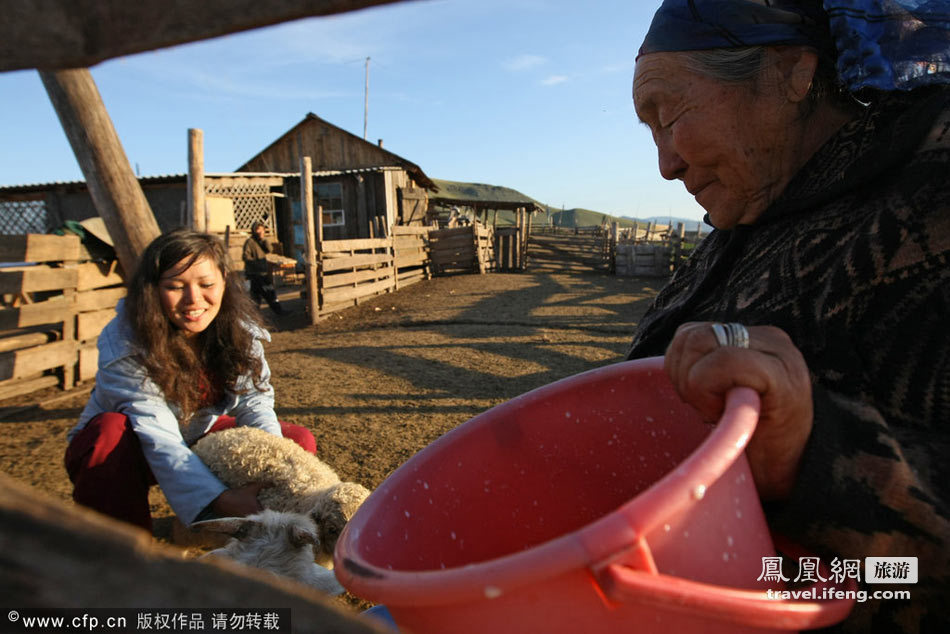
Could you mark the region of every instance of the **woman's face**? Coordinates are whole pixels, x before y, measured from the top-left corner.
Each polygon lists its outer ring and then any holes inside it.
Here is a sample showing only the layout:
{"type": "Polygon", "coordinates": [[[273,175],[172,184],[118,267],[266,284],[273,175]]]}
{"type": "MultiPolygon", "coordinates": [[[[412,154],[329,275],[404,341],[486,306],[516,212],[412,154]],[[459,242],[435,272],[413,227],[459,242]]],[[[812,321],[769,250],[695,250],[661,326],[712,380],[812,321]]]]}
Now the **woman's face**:
{"type": "Polygon", "coordinates": [[[701,76],[685,69],[681,53],[654,53],[642,56],[636,65],[633,90],[634,105],[639,118],[651,129],[658,150],[660,174],[668,180],[679,179],[707,212],[714,226],[723,229],[753,222],[783,190],[800,165],[797,156],[800,147],[795,140],[800,127],[797,106],[785,98],[778,85],[760,85],[754,90],[751,86],[730,84],[701,76]]]}
{"type": "Polygon", "coordinates": [[[167,318],[189,338],[207,329],[219,312],[225,289],[225,282],[221,271],[210,257],[199,257],[189,268],[185,269],[188,258],[183,259],[163,274],[159,280],[158,291],[163,310],[167,318]]]}

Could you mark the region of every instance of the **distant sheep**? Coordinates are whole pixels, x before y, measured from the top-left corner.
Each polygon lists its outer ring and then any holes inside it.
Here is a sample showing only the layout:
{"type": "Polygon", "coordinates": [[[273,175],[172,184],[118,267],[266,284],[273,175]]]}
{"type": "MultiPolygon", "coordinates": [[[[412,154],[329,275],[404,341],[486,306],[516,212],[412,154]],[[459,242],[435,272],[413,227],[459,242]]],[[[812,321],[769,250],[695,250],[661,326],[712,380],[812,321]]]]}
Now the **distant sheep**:
{"type": "Polygon", "coordinates": [[[343,528],[369,494],[367,489],[357,483],[343,482],[331,467],[290,440],[250,427],[237,427],[206,435],[191,448],[225,485],[235,488],[254,482],[265,483],[258,496],[261,505],[267,509],[307,514],[317,526],[319,541],[316,562],[331,568],[334,548],[343,528]]]}
{"type": "Polygon", "coordinates": [[[205,530],[224,533],[232,537],[225,546],[211,551],[202,557],[225,557],[246,565],[291,578],[331,595],[343,594],[344,589],[336,579],[333,572],[314,562],[314,551],[319,542],[316,526],[307,516],[295,513],[266,510],[246,517],[226,518],[197,522],[192,526],[205,530]]]}

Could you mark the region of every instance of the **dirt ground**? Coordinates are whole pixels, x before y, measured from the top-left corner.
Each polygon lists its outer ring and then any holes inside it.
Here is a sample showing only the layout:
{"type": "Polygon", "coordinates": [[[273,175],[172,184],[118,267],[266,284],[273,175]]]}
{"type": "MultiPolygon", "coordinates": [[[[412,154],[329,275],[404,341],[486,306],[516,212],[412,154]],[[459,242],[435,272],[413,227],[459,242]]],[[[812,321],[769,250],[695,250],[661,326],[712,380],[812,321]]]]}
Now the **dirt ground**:
{"type": "MultiPolygon", "coordinates": [[[[563,377],[620,360],[637,323],[662,281],[591,274],[530,273],[467,275],[434,278],[376,298],[331,316],[316,326],[309,325],[300,299],[287,303],[293,312],[274,321],[266,352],[273,376],[279,418],[309,427],[318,441],[318,456],[338,470],[341,477],[374,488],[406,460],[437,437],[475,415],[510,398],[563,377]]],[[[67,431],[75,424],[92,384],[64,392],[54,389],[0,402],[0,470],[71,505],[71,487],[62,464],[67,431]]],[[[151,497],[157,539],[168,540],[172,513],[156,486],[151,497]]]]}

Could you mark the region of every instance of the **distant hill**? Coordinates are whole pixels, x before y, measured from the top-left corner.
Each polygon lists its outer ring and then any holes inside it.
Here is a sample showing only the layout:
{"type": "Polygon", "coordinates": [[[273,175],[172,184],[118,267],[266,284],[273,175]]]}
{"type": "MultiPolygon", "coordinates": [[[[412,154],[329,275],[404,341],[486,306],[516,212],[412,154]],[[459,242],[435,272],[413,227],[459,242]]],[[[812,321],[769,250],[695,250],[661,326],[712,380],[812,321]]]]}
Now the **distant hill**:
{"type": "Polygon", "coordinates": [[[552,225],[560,227],[583,227],[598,226],[603,224],[605,217],[608,223],[616,221],[620,227],[633,227],[633,221],[626,218],[619,218],[600,212],[579,208],[559,210],[552,210],[549,206],[548,211],[550,216],[552,225]]]}

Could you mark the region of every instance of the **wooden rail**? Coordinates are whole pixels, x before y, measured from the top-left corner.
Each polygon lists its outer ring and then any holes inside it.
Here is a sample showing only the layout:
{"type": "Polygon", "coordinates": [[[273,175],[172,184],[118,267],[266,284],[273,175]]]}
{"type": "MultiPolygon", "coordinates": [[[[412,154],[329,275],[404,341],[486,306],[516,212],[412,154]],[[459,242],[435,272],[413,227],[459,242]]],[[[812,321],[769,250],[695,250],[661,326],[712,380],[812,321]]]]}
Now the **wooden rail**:
{"type": "Polygon", "coordinates": [[[77,236],[30,234],[0,237],[0,281],[0,399],[22,394],[57,385],[65,389],[95,376],[98,354],[95,339],[115,314],[115,305],[127,293],[115,261],[94,261],[77,236]]]}

